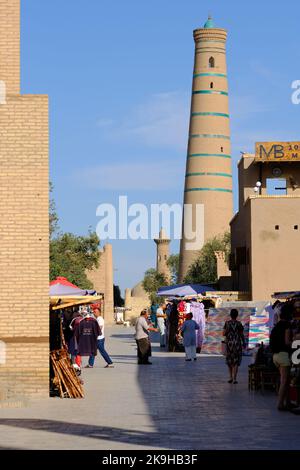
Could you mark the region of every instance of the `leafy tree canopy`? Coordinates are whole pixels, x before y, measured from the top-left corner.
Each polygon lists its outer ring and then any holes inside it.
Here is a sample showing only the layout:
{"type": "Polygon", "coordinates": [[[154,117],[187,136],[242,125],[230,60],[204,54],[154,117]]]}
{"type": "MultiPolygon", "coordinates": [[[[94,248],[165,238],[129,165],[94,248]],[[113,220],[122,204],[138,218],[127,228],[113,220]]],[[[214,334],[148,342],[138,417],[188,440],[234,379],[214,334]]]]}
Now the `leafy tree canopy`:
{"type": "Polygon", "coordinates": [[[156,294],[158,289],[161,287],[166,286],[168,283],[164,275],[158,272],[158,271],[154,269],[150,269],[146,271],[143,282],[143,287],[148,294],[149,296],[150,301],[156,303],[162,300],[158,298],[156,294]]]}
{"type": "Polygon", "coordinates": [[[50,196],[49,215],[49,219],[50,235],[50,239],[52,239],[54,235],[58,230],[58,215],[57,215],[55,202],[52,195],[53,191],[53,185],[50,181],[50,196]]]}
{"type": "Polygon", "coordinates": [[[167,264],[170,270],[171,274],[171,281],[172,285],[176,285],[178,283],[179,273],[179,254],[174,254],[168,257],[167,264]]]}
{"type": "Polygon", "coordinates": [[[86,275],[86,270],[90,270],[99,266],[100,253],[99,248],[100,241],[96,233],[90,231],[87,236],[78,236],[71,233],[58,233],[58,217],[54,200],[52,196],[53,190],[53,186],[50,181],[50,204],[49,213],[50,235],[50,282],[60,276],[66,277],[71,282],[83,289],[92,289],[93,285],[88,279],[86,275]]]}
{"type": "Polygon", "coordinates": [[[100,241],[96,233],[89,232],[88,236],[77,236],[70,233],[66,233],[58,236],[50,241],[50,280],[54,280],[58,276],[64,276],[71,282],[83,289],[93,288],[92,284],[88,279],[86,275],[86,270],[90,270],[99,265],[100,252],[99,251],[99,243],[100,241]]]}
{"type": "Polygon", "coordinates": [[[225,233],[223,236],[215,237],[208,241],[205,244],[200,252],[198,257],[195,261],[190,267],[185,280],[186,283],[215,283],[218,281],[217,270],[217,261],[215,256],[215,252],[220,251],[226,252],[225,253],[227,263],[228,261],[231,248],[230,241],[230,233],[225,233]]]}

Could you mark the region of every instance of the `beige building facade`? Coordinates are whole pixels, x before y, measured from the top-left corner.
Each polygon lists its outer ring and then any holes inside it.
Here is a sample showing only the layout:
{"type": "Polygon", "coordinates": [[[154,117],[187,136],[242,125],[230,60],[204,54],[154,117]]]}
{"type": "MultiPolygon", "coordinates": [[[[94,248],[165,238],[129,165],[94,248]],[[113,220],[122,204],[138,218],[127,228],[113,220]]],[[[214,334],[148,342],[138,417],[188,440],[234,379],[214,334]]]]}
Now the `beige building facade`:
{"type": "Polygon", "coordinates": [[[187,222],[184,214],[183,223],[183,235],[180,252],[180,280],[183,281],[189,267],[196,258],[205,241],[215,236],[224,234],[228,229],[233,212],[231,149],[230,120],[229,112],[226,49],[227,33],[224,29],[216,28],[210,17],[204,28],[194,30],[195,56],[189,136],[185,181],[184,203],[192,206],[193,230],[196,231],[196,205],[204,205],[204,233],[202,239],[192,250],[187,250],[187,245],[190,241],[187,236],[187,222]]]}
{"type": "Polygon", "coordinates": [[[154,241],[157,247],[157,257],[156,268],[157,272],[165,276],[166,281],[169,282],[171,277],[170,270],[168,265],[168,261],[170,254],[169,247],[171,241],[167,235],[164,229],[162,227],[159,234],[159,238],[155,239],[154,241]]]}
{"type": "Polygon", "coordinates": [[[231,222],[232,244],[232,254],[231,265],[233,284],[233,289],[241,291],[248,291],[250,300],[258,301],[269,300],[274,292],[300,290],[300,284],[298,270],[300,259],[300,161],[278,161],[258,162],[254,155],[244,155],[239,164],[239,211],[231,222]]]}
{"type": "Polygon", "coordinates": [[[126,310],[125,315],[126,320],[133,322],[140,314],[143,309],[148,308],[150,303],[149,296],[143,287],[142,282],[139,282],[133,289],[127,288],[125,291],[125,306],[126,310]]]}
{"type": "Polygon", "coordinates": [[[0,400],[9,400],[27,396],[48,397],[49,393],[49,183],[48,160],[48,97],[43,95],[20,95],[20,0],[0,0],[0,70],[1,92],[0,115],[0,236],[1,243],[0,266],[1,289],[0,296],[0,400]]]}
{"type": "Polygon", "coordinates": [[[93,270],[86,273],[88,278],[92,283],[97,293],[104,295],[104,316],[105,320],[108,325],[114,323],[114,277],[113,254],[113,248],[111,244],[106,244],[100,252],[100,257],[99,266],[93,270]]]}

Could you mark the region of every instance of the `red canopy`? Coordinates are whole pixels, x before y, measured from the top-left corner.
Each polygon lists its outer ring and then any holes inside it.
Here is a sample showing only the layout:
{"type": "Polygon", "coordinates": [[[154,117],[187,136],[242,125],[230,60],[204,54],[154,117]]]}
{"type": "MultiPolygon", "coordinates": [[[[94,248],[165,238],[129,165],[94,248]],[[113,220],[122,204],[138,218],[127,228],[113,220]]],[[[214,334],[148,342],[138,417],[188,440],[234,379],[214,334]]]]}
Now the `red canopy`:
{"type": "Polygon", "coordinates": [[[78,286],[75,285],[70,282],[67,278],[63,277],[57,277],[55,280],[50,282],[50,286],[51,286],[59,284],[65,286],[71,287],[74,288],[79,289],[78,286]]]}

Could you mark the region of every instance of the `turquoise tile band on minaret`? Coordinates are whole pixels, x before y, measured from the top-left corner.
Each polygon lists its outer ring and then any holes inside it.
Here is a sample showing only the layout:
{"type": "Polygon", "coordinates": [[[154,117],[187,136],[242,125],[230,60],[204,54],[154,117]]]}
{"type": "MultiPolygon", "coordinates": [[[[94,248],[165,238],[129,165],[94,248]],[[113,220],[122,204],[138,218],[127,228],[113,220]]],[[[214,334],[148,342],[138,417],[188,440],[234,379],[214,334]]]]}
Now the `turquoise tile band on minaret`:
{"type": "Polygon", "coordinates": [[[186,194],[188,192],[205,191],[220,192],[230,193],[234,192],[230,189],[218,188],[190,188],[185,190],[186,194]]]}
{"type": "Polygon", "coordinates": [[[205,153],[201,154],[191,154],[187,155],[188,160],[190,158],[219,158],[230,159],[232,158],[231,155],[225,154],[214,154],[205,153]]]}
{"type": "Polygon", "coordinates": [[[189,136],[191,139],[198,138],[210,138],[221,139],[230,140],[230,136],[219,135],[211,134],[193,134],[189,136]]]}
{"type": "Polygon", "coordinates": [[[228,96],[228,92],[224,91],[212,90],[194,90],[192,93],[193,95],[202,94],[222,95],[228,96]]]}
{"type": "Polygon", "coordinates": [[[227,78],[227,75],[226,74],[214,73],[197,73],[193,75],[194,78],[203,77],[213,77],[211,76],[218,77],[227,78]]]}
{"type": "Polygon", "coordinates": [[[210,116],[219,117],[230,118],[229,114],[222,113],[208,112],[195,112],[191,114],[192,117],[203,116],[210,116]]]}
{"type": "Polygon", "coordinates": [[[188,173],[187,172],[186,177],[201,176],[212,176],[223,177],[232,178],[232,175],[227,173],[223,173],[205,172],[197,172],[193,173],[188,173]]]}

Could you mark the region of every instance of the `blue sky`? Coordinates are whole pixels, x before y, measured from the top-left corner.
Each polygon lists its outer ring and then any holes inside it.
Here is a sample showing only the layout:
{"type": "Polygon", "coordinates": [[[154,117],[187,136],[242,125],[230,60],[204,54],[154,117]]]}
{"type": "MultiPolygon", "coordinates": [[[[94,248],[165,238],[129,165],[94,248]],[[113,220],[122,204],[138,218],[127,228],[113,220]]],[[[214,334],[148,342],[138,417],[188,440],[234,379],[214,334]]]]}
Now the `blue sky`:
{"type": "MultiPolygon", "coordinates": [[[[117,204],[119,195],[128,195],[129,203],[182,203],[194,48],[192,29],[203,26],[209,12],[213,14],[216,25],[229,30],[228,58],[235,197],[237,202],[236,164],[242,151],[253,151],[255,141],[268,140],[299,140],[299,125],[300,107],[291,103],[291,83],[300,78],[300,51],[298,38],[300,5],[296,0],[281,2],[253,0],[249,2],[232,1],[160,0],[143,1],[139,0],[86,0],[22,0],[22,93],[47,93],[50,99],[51,163],[51,178],[55,187],[54,193],[62,230],[83,234],[97,225],[96,208],[101,203],[117,204]]],[[[115,282],[122,288],[131,287],[141,279],[145,270],[155,265],[155,244],[150,241],[113,241],[115,266],[115,282]]],[[[172,252],[178,252],[178,243],[172,242],[172,252]]]]}

